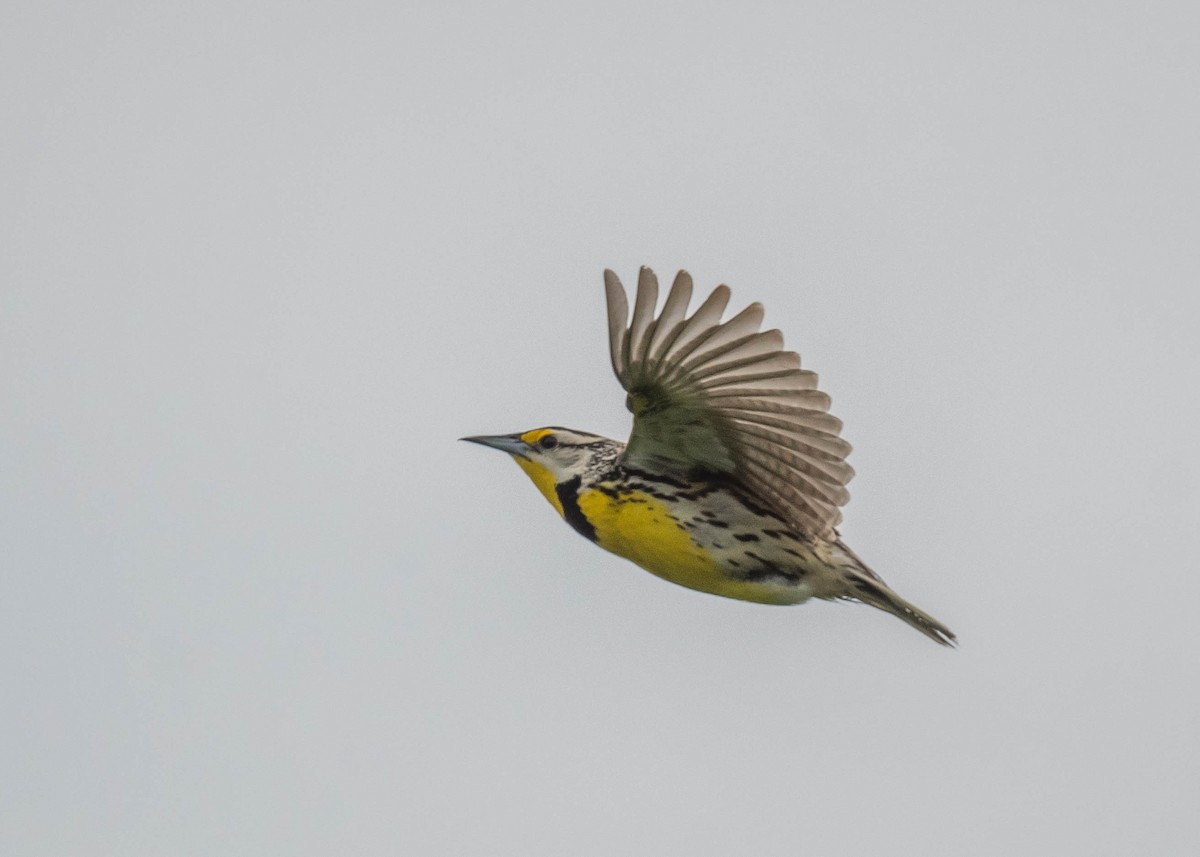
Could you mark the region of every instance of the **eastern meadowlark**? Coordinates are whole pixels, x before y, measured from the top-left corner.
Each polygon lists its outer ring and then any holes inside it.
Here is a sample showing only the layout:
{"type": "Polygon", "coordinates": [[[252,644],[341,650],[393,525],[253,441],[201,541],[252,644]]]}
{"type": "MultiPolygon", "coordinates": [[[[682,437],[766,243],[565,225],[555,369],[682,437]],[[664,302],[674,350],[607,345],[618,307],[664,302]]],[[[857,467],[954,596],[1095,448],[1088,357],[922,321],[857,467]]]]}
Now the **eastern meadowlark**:
{"type": "Polygon", "coordinates": [[[837,529],[853,470],[844,460],[852,447],[839,436],[842,422],[828,413],[830,398],[817,389],[817,374],[801,368],[798,353],[784,350],[779,330],[760,331],[764,308],[756,302],[725,322],[720,321],[732,293],[720,284],[689,318],[685,315],[692,296],[692,278],[680,271],[657,318],[658,281],[651,269],[642,267],[631,321],[624,289],[613,271],[605,270],[611,361],[635,419],[628,444],[584,432],[552,426],[516,434],[462,438],[509,453],[564,520],[589,540],[663,578],[686,587],[731,598],[769,604],[799,604],[811,598],[859,601],[893,614],[942,645],[953,645],[956,636],[946,627],[893,592],[840,538],[837,529]]]}

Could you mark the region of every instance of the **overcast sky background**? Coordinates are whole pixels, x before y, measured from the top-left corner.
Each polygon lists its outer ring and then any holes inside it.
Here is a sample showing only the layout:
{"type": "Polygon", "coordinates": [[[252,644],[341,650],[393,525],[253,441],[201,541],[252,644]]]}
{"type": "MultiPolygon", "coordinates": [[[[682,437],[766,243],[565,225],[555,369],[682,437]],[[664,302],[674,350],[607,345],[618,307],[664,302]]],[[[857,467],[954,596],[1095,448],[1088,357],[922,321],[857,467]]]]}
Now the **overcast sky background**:
{"type": "Polygon", "coordinates": [[[1200,282],[1200,13],[1194,3],[515,4],[20,2],[0,10],[0,851],[6,855],[539,854],[839,855],[1196,854],[1200,849],[1200,628],[1197,287],[1200,282]],[[640,264],[733,286],[735,308],[758,299],[832,395],[858,470],[842,534],[895,588],[956,630],[962,648],[947,652],[887,615],[859,606],[763,607],[701,595],[665,583],[579,539],[505,457],[455,439],[558,423],[624,438],[630,422],[607,358],[601,270],[610,265],[630,284],[640,264]]]}

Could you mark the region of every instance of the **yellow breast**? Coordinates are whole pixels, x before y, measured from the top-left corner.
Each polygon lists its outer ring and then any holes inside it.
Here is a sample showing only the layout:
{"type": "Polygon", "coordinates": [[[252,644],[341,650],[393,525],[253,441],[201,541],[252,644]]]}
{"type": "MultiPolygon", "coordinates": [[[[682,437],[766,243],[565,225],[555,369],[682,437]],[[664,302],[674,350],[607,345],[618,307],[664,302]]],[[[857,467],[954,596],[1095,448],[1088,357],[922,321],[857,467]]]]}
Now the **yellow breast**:
{"type": "Polygon", "coordinates": [[[585,489],[577,496],[580,509],[595,529],[597,543],[606,550],[632,561],[653,574],[685,587],[741,600],[779,602],[773,593],[768,594],[763,586],[728,576],[707,552],[693,542],[687,531],[677,524],[661,501],[643,492],[632,492],[617,499],[595,489],[585,489]]]}

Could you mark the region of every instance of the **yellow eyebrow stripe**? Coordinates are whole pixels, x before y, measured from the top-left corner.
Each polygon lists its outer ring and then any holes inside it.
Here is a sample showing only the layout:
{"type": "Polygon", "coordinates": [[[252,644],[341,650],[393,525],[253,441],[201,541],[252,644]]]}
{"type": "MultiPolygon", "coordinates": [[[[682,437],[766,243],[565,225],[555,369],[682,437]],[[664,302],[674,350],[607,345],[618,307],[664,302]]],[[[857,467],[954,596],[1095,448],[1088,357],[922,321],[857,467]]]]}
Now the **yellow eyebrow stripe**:
{"type": "Polygon", "coordinates": [[[520,439],[527,444],[534,445],[542,438],[547,435],[552,434],[552,430],[548,428],[533,429],[521,435],[520,439]]]}

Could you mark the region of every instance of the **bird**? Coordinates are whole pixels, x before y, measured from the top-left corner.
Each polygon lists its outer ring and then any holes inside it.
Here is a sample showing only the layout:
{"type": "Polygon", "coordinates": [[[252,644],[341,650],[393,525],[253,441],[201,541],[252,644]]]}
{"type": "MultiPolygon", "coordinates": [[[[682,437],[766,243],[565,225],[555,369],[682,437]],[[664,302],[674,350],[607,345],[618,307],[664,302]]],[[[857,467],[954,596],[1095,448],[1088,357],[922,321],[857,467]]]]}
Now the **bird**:
{"type": "Polygon", "coordinates": [[[761,330],[764,308],[757,302],[722,321],[732,295],[728,285],[718,285],[690,316],[693,277],[680,270],[657,314],[659,286],[653,270],[642,267],[631,318],[625,287],[611,270],[604,270],[611,368],[623,387],[634,424],[627,444],[581,430],[550,426],[506,435],[476,435],[460,439],[508,453],[563,520],[585,538],[661,578],[688,588],[729,598],[771,605],[796,605],[811,599],[860,602],[894,615],[941,645],[955,646],[957,637],[943,624],[898,595],[844,543],[837,529],[854,471],[845,460],[852,448],[841,436],[842,422],[829,413],[830,397],[818,389],[816,373],[802,367],[798,353],[786,350],[780,330],[761,330]]]}

